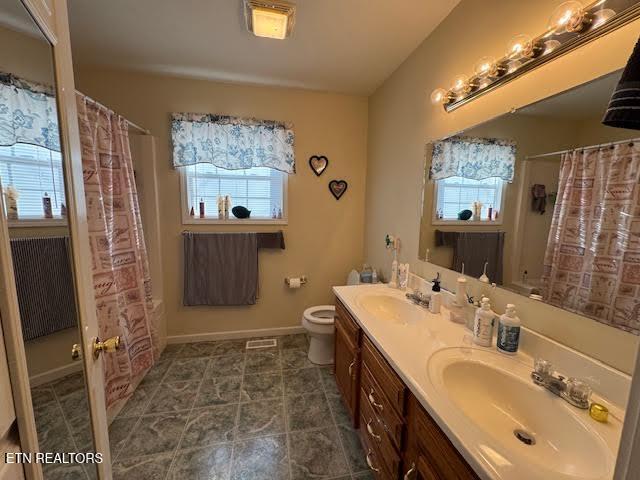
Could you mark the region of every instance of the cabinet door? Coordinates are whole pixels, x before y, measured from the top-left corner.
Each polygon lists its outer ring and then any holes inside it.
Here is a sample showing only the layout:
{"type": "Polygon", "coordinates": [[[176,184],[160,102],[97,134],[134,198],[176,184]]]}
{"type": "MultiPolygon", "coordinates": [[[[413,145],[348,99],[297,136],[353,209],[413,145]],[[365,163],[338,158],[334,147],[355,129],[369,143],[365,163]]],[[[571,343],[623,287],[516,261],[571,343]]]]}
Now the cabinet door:
{"type": "Polygon", "coordinates": [[[357,381],[359,373],[359,349],[351,340],[337,320],[335,330],[335,379],[344,401],[349,411],[354,426],[357,426],[357,381]]]}

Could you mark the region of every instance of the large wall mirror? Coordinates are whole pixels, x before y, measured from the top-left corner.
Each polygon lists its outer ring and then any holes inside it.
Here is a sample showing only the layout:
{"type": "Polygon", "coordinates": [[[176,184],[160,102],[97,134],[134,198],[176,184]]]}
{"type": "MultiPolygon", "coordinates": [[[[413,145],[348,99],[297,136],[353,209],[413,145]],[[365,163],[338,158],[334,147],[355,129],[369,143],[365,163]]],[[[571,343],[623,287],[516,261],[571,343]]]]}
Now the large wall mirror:
{"type": "MultiPolygon", "coordinates": [[[[71,241],[66,215],[65,189],[53,60],[51,46],[19,0],[3,0],[0,4],[0,42],[3,46],[0,62],[0,178],[5,202],[20,315],[40,451],[57,453],[94,451],[94,447],[82,361],[72,362],[72,346],[80,341],[72,267],[71,241]]],[[[97,477],[93,464],[52,463],[43,465],[44,479],[88,479],[97,477]]]]}
{"type": "Polygon", "coordinates": [[[592,318],[607,325],[637,334],[640,312],[640,132],[608,127],[602,124],[602,118],[622,72],[616,72],[586,84],[479,125],[455,136],[430,143],[427,148],[423,210],[420,235],[420,256],[431,263],[479,278],[522,295],[592,318]]]}

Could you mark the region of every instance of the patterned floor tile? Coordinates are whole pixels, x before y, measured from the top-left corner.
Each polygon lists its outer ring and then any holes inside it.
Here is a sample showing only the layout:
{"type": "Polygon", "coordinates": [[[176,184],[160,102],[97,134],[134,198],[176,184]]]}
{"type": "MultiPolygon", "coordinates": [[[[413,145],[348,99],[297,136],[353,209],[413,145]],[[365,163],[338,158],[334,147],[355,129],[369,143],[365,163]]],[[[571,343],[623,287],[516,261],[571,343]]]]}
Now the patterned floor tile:
{"type": "Polygon", "coordinates": [[[137,417],[143,414],[148,404],[158,387],[157,383],[149,385],[139,385],[122,409],[118,415],[118,417],[137,417]]]}
{"type": "Polygon", "coordinates": [[[362,445],[357,431],[346,425],[339,425],[338,428],[343,446],[352,472],[359,472],[368,470],[368,466],[366,462],[365,454],[362,448],[362,445]]]}
{"type": "Polygon", "coordinates": [[[303,333],[299,334],[285,335],[278,338],[278,343],[281,349],[295,349],[308,350],[309,343],[307,335],[303,333]]]}
{"type": "Polygon", "coordinates": [[[200,383],[199,381],[164,383],[158,388],[148,404],[144,414],[174,412],[189,410],[192,408],[200,383]]]}
{"type": "Polygon", "coordinates": [[[247,353],[245,365],[245,373],[251,374],[252,373],[260,373],[278,371],[281,369],[280,350],[275,349],[270,350],[247,353]]]}
{"type": "Polygon", "coordinates": [[[285,433],[284,403],[281,398],[276,400],[267,400],[241,404],[240,408],[237,435],[238,439],[285,433]]]}
{"type": "Polygon", "coordinates": [[[283,389],[282,374],[279,372],[271,372],[273,373],[254,374],[244,375],[241,396],[241,401],[253,401],[274,398],[281,398],[283,394],[283,389]]]}
{"type": "Polygon", "coordinates": [[[206,479],[217,480],[227,480],[230,474],[231,458],[231,454],[232,448],[230,444],[209,447],[178,451],[168,476],[168,480],[206,479]]]}
{"type": "Polygon", "coordinates": [[[238,442],[234,444],[234,448],[231,472],[231,480],[287,480],[290,478],[289,471],[286,438],[284,434],[279,436],[265,437],[250,439],[238,442]]]}
{"type": "Polygon", "coordinates": [[[286,349],[281,352],[282,364],[282,369],[295,369],[315,366],[308,358],[308,350],[306,349],[303,350],[299,349],[286,349]]]}
{"type": "Polygon", "coordinates": [[[323,389],[320,377],[319,369],[314,367],[310,368],[306,368],[293,370],[283,370],[283,379],[285,390],[285,395],[289,396],[294,395],[299,395],[311,393],[319,393],[323,392],[323,389]]]}
{"type": "Polygon", "coordinates": [[[125,444],[120,455],[121,458],[129,458],[168,452],[175,450],[177,448],[180,438],[188,417],[188,413],[181,413],[169,414],[147,415],[141,417],[140,421],[125,444]]]}
{"type": "Polygon", "coordinates": [[[207,446],[220,443],[230,442],[234,440],[235,434],[235,426],[238,408],[237,404],[225,405],[192,410],[184,432],[182,440],[179,448],[184,449],[207,446]]]}
{"type": "Polygon", "coordinates": [[[205,375],[208,378],[213,378],[227,376],[242,375],[244,370],[245,354],[228,354],[230,355],[215,356],[211,358],[205,375]]]}
{"type": "Polygon", "coordinates": [[[331,418],[331,413],[327,402],[324,393],[315,393],[305,395],[286,397],[287,420],[288,426],[290,431],[301,430],[326,427],[328,418],[331,418]]]}
{"type": "Polygon", "coordinates": [[[209,361],[209,358],[186,358],[188,359],[176,358],[172,363],[163,379],[163,383],[196,380],[201,380],[203,377],[209,361]]]}
{"type": "Polygon", "coordinates": [[[173,457],[173,452],[163,454],[119,460],[113,464],[113,480],[164,480],[171,464],[173,457]]]}
{"type": "Polygon", "coordinates": [[[195,401],[195,407],[202,407],[235,403],[239,402],[240,396],[240,389],[242,377],[221,377],[219,378],[203,380],[198,394],[195,401]]]}
{"type": "Polygon", "coordinates": [[[332,426],[326,429],[303,432],[293,432],[289,434],[292,480],[299,480],[313,478],[330,478],[350,473],[342,448],[336,427],[332,426]]]}

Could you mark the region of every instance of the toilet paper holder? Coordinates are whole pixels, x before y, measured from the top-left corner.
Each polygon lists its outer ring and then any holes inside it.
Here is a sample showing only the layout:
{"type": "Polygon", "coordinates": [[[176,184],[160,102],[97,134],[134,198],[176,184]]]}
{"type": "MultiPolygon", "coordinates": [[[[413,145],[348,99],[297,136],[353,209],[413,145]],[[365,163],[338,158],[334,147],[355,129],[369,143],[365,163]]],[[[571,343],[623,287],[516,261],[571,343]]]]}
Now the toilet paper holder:
{"type": "MultiPolygon", "coordinates": [[[[303,285],[307,283],[307,277],[305,276],[301,276],[300,279],[300,284],[303,285]]],[[[284,280],[284,283],[288,286],[290,286],[290,282],[291,278],[290,277],[286,277],[284,280]]]]}

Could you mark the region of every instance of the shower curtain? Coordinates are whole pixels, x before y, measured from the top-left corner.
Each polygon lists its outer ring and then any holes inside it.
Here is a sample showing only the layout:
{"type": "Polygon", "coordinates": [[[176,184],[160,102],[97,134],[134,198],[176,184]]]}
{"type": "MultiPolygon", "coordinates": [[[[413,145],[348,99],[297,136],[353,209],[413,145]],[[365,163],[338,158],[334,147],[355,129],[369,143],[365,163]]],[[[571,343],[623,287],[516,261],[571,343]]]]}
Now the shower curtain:
{"type": "Polygon", "coordinates": [[[121,336],[121,347],[116,353],[103,356],[105,364],[105,393],[108,412],[130,396],[145,373],[153,364],[158,355],[157,327],[155,323],[148,262],[141,221],[128,135],[128,126],[125,119],[97,104],[87,97],[77,93],[76,99],[78,110],[85,192],[92,259],[93,278],[100,338],[107,338],[117,335],[121,336]]]}
{"type": "Polygon", "coordinates": [[[596,319],[605,324],[636,334],[640,334],[640,143],[627,142],[599,149],[579,150],[564,154],[561,165],[558,195],[550,230],[544,264],[545,299],[550,303],[596,319]]]}

